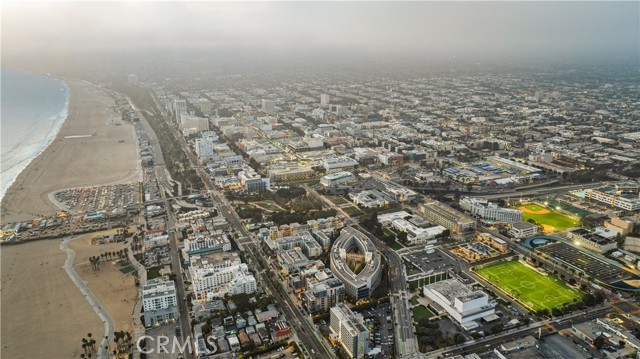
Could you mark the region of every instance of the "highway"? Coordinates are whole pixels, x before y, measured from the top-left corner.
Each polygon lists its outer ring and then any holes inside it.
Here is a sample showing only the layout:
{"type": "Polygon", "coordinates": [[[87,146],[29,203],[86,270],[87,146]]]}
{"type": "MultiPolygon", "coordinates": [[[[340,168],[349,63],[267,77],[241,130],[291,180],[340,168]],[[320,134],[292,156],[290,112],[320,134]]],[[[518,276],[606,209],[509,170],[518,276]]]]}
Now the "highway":
{"type": "MultiPolygon", "coordinates": [[[[115,324],[109,313],[105,310],[100,302],[88,287],[86,282],[82,280],[73,267],[73,263],[75,258],[75,252],[67,246],[69,242],[75,238],[67,237],[61,241],[60,248],[63,251],[68,255],[63,267],[72,281],[84,296],[103,323],[105,332],[101,339],[99,346],[97,349],[97,358],[109,359],[109,353],[108,348],[109,344],[109,340],[113,335],[115,328],[115,324]]],[[[81,337],[77,339],[80,341],[81,337]]]]}
{"type": "Polygon", "coordinates": [[[469,194],[470,197],[478,198],[493,199],[510,198],[533,197],[548,194],[555,193],[568,192],[566,191],[585,189],[599,187],[612,182],[595,182],[597,183],[568,185],[549,187],[530,189],[526,189],[522,191],[512,190],[496,194],[480,195],[469,194]]]}

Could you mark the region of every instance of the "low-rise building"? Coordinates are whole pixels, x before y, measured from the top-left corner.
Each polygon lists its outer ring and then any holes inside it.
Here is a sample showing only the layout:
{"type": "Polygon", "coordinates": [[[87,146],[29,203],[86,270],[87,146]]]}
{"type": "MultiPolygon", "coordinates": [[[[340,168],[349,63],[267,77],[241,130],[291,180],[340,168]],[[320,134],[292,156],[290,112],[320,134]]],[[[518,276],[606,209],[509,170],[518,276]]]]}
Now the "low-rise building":
{"type": "Polygon", "coordinates": [[[572,240],[576,244],[580,246],[584,247],[590,250],[601,254],[613,250],[617,248],[617,243],[613,240],[605,237],[597,233],[591,232],[588,230],[580,228],[575,230],[570,231],[567,235],[568,239],[572,240]]]}
{"type": "Polygon", "coordinates": [[[534,235],[538,233],[538,229],[537,225],[527,222],[516,222],[511,225],[511,227],[508,233],[512,236],[519,239],[526,238],[534,235]]]}
{"type": "Polygon", "coordinates": [[[359,165],[358,162],[351,158],[344,156],[340,156],[342,157],[337,157],[327,158],[323,160],[322,164],[324,168],[327,173],[342,171],[346,169],[351,169],[355,168],[359,165]]]}
{"type": "Polygon", "coordinates": [[[440,225],[448,229],[455,234],[470,232],[475,226],[475,222],[473,218],[442,203],[437,201],[432,201],[424,204],[420,205],[420,210],[426,219],[432,223],[440,225]]]}
{"type": "Polygon", "coordinates": [[[425,286],[423,290],[425,296],[429,298],[445,309],[448,314],[459,323],[463,324],[483,317],[495,313],[495,302],[491,302],[487,294],[479,290],[473,291],[456,279],[448,279],[425,286]]]}
{"type": "Polygon", "coordinates": [[[320,184],[324,186],[330,187],[335,186],[353,181],[355,177],[353,173],[345,171],[338,172],[332,173],[322,177],[320,180],[320,184]]]}
{"type": "Polygon", "coordinates": [[[600,187],[598,188],[585,190],[586,198],[600,202],[613,208],[617,208],[628,211],[635,211],[640,210],[640,198],[637,194],[623,193],[614,187],[600,187]]]}
{"type": "Polygon", "coordinates": [[[470,212],[472,216],[488,220],[511,223],[523,221],[523,215],[522,211],[516,209],[502,208],[495,204],[488,201],[487,199],[477,198],[464,197],[459,201],[461,208],[470,212]]]}

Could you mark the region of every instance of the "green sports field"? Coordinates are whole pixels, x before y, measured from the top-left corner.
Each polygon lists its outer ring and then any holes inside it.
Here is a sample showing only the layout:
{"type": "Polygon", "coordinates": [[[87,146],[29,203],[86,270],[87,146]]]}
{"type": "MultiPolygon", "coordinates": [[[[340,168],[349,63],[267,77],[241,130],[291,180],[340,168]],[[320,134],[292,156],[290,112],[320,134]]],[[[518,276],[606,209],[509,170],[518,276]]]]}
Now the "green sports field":
{"type": "Polygon", "coordinates": [[[533,203],[529,203],[516,207],[523,212],[523,220],[527,221],[532,218],[537,224],[543,225],[545,232],[551,232],[554,230],[562,230],[579,225],[579,221],[567,216],[533,203]]]}
{"type": "Polygon", "coordinates": [[[481,268],[476,271],[479,275],[495,285],[503,291],[529,308],[535,311],[542,309],[550,309],[562,307],[565,303],[569,303],[582,298],[582,293],[570,287],[558,280],[539,273],[533,269],[518,261],[509,261],[507,262],[501,262],[481,268]]]}

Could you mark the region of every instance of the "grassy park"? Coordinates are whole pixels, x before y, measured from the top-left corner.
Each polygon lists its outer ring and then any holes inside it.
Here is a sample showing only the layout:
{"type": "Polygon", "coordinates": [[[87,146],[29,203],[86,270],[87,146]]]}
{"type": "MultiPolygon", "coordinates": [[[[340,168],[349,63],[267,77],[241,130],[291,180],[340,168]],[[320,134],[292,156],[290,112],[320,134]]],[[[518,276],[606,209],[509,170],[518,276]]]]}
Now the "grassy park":
{"type": "Polygon", "coordinates": [[[575,300],[579,300],[583,297],[579,291],[569,287],[565,284],[557,279],[542,274],[522,263],[517,261],[495,263],[475,270],[483,278],[497,286],[504,292],[532,310],[537,311],[543,309],[550,309],[562,307],[566,303],[570,303],[575,300]]]}
{"type": "Polygon", "coordinates": [[[534,203],[529,203],[518,206],[517,209],[523,211],[523,218],[526,222],[531,219],[544,227],[544,232],[552,232],[555,230],[562,230],[579,225],[579,220],[567,216],[534,203]]]}
{"type": "Polygon", "coordinates": [[[422,319],[428,319],[434,316],[434,314],[425,307],[421,305],[417,306],[416,306],[412,309],[413,313],[413,320],[417,322],[421,320],[422,319]]]}

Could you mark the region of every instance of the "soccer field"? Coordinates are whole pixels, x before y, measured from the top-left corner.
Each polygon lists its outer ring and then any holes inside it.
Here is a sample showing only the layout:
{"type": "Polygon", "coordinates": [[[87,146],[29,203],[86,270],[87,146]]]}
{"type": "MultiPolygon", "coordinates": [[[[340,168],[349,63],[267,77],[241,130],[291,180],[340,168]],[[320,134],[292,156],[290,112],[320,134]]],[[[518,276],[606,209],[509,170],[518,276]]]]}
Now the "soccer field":
{"type": "Polygon", "coordinates": [[[551,232],[554,230],[562,230],[579,225],[579,221],[575,220],[570,217],[564,215],[536,204],[530,203],[516,207],[523,212],[523,220],[527,221],[532,218],[536,223],[544,226],[546,232],[551,232]]]}
{"type": "Polygon", "coordinates": [[[569,287],[560,281],[551,277],[543,275],[522,263],[518,261],[511,261],[507,262],[501,262],[481,268],[476,271],[479,275],[495,285],[501,289],[512,297],[531,309],[535,311],[542,309],[550,309],[562,307],[565,303],[569,303],[582,298],[582,294],[578,291],[569,287]]]}

